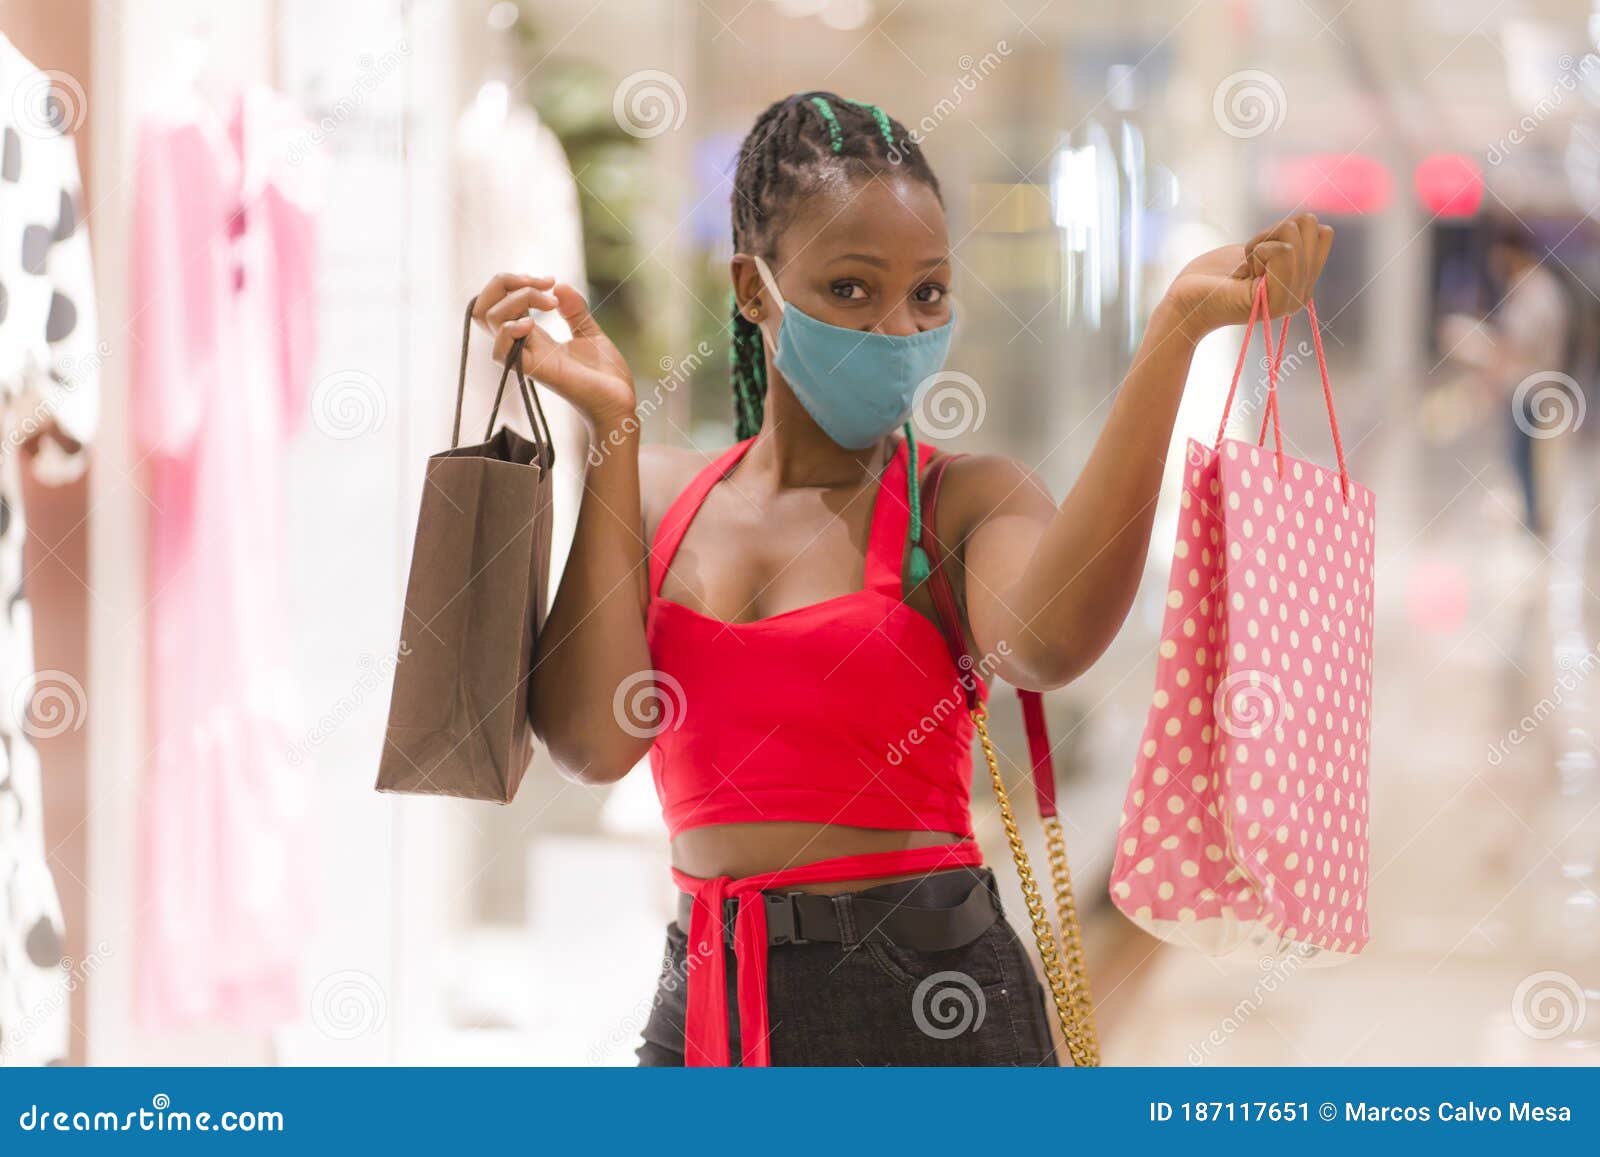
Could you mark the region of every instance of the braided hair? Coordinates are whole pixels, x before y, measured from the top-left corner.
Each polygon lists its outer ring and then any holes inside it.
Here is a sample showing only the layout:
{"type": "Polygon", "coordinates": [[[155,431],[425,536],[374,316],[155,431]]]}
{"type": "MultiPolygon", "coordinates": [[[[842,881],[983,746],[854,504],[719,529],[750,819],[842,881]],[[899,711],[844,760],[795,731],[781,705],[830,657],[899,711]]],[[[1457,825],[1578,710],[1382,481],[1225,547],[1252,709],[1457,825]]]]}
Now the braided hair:
{"type": "MultiPolygon", "coordinates": [[[[875,105],[844,99],[830,92],[796,93],[769,106],[757,119],[739,149],[732,199],[732,231],[734,252],[754,254],[774,262],[776,241],[803,197],[831,183],[894,170],[909,175],[940,195],[938,180],[906,128],[875,105]]],[[[765,353],[759,326],[741,312],[737,299],[730,295],[731,333],[730,357],[737,439],[753,437],[762,425],[767,386],[765,353]]],[[[913,427],[907,422],[911,560],[908,568],[913,584],[925,580],[930,569],[921,544],[921,506],[919,455],[913,427]]]]}

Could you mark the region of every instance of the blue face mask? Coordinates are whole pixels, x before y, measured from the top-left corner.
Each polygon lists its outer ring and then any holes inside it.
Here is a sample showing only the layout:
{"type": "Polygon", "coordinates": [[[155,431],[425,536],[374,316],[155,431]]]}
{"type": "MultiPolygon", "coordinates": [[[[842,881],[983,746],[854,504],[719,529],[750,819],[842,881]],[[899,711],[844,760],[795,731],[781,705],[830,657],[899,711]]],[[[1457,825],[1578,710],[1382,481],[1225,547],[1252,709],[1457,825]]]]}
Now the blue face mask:
{"type": "Polygon", "coordinates": [[[773,362],[811,417],[832,440],[847,449],[864,449],[889,433],[909,417],[919,385],[942,369],[949,350],[953,319],[938,328],[903,337],[830,325],[786,304],[767,265],[760,256],[755,256],[756,267],[780,314],[773,362]]]}

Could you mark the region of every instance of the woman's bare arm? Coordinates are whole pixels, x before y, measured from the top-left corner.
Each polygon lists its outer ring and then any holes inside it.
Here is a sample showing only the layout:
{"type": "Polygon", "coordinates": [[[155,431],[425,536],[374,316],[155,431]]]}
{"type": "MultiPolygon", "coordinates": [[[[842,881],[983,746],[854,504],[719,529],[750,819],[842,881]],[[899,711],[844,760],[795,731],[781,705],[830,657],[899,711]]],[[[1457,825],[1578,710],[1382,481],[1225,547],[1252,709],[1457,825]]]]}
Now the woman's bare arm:
{"type": "Polygon", "coordinates": [[[1333,232],[1304,213],[1241,245],[1218,250],[1190,264],[1158,307],[1082,474],[1058,508],[1038,478],[1013,461],[988,456],[966,460],[951,468],[950,488],[959,508],[951,519],[965,537],[962,550],[968,623],[980,653],[999,655],[998,673],[1019,686],[1042,689],[1067,683],[1089,668],[1114,640],[1133,602],[1144,567],[1165,460],[1196,343],[1211,329],[1247,321],[1256,277],[1267,276],[1271,312],[1275,318],[1303,307],[1326,259],[1333,232]]]}
{"type": "Polygon", "coordinates": [[[640,458],[632,377],[623,358],[596,323],[576,290],[549,278],[497,275],[479,295],[473,316],[495,336],[494,357],[503,361],[521,339],[523,371],[571,402],[589,423],[592,446],[573,543],[535,653],[532,680],[532,724],[564,773],[589,783],[617,780],[644,757],[651,743],[641,727],[612,710],[619,686],[651,669],[645,635],[646,553],[641,507],[640,458]],[[558,310],[573,333],[569,341],[559,343],[535,324],[535,312],[558,310]]]}
{"type": "Polygon", "coordinates": [[[564,772],[586,782],[606,783],[620,778],[647,753],[651,740],[612,707],[620,686],[652,667],[645,635],[646,553],[642,530],[638,433],[634,429],[595,427],[595,443],[609,449],[587,468],[573,543],[535,654],[532,682],[532,720],[535,731],[564,772]]]}

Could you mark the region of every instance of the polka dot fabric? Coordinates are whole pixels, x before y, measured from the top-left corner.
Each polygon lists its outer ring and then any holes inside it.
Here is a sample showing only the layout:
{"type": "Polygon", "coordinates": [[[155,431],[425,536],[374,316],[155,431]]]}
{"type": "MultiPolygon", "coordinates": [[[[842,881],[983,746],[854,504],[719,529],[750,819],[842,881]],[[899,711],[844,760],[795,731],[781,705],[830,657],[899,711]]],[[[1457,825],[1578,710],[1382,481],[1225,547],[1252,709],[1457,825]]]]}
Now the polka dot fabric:
{"type": "Polygon", "coordinates": [[[1216,449],[1190,441],[1154,695],[1123,813],[1111,892],[1120,909],[1153,934],[1219,953],[1247,944],[1351,954],[1368,942],[1368,781],[1374,565],[1374,502],[1370,491],[1350,481],[1347,500],[1339,472],[1228,439],[1216,449]]]}

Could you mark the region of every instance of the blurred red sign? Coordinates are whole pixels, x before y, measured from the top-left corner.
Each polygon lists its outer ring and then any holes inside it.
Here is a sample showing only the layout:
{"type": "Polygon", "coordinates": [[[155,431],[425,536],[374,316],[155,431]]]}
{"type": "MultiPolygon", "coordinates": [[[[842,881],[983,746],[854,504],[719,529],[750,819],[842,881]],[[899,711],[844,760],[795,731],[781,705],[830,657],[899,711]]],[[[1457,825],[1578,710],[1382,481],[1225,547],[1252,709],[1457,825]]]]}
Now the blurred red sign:
{"type": "Polygon", "coordinates": [[[1472,217],[1478,212],[1484,195],[1484,182],[1481,170],[1472,158],[1458,152],[1427,155],[1417,166],[1414,175],[1414,189],[1421,203],[1432,215],[1444,217],[1472,217]]]}
{"type": "Polygon", "coordinates": [[[1278,207],[1295,211],[1303,210],[1332,215],[1361,215],[1380,211],[1389,204],[1393,183],[1389,171],[1375,158],[1359,153],[1311,154],[1275,159],[1263,167],[1262,174],[1264,198],[1278,207]]]}

